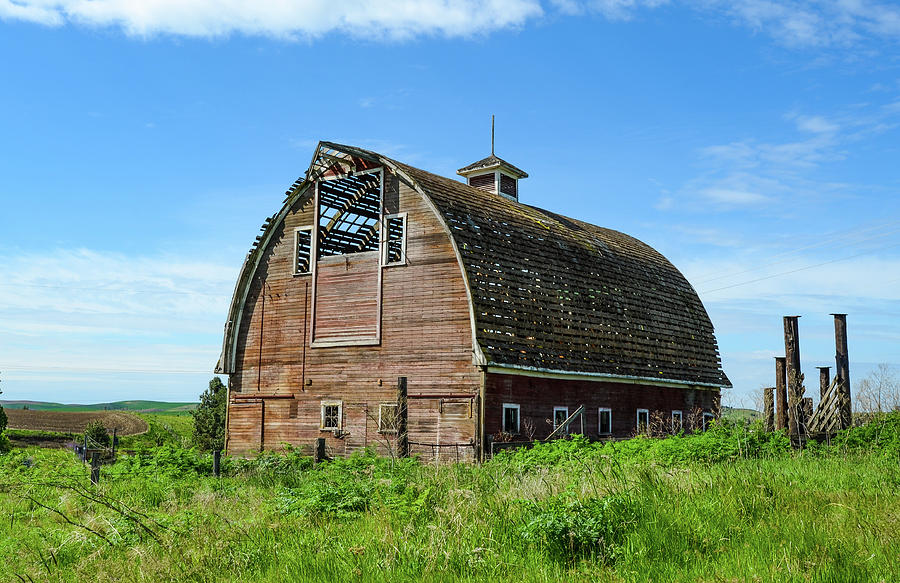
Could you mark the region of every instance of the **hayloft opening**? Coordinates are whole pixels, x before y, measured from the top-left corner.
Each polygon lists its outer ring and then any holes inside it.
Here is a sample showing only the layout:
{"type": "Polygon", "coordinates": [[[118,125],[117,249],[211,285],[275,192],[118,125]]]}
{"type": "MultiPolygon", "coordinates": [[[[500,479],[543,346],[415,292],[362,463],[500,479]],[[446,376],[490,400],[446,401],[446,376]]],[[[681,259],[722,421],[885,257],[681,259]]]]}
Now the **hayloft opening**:
{"type": "Polygon", "coordinates": [[[318,185],[318,200],[319,234],[317,244],[317,258],[370,251],[377,251],[379,247],[379,232],[381,196],[381,170],[329,180],[320,181],[318,185]]]}

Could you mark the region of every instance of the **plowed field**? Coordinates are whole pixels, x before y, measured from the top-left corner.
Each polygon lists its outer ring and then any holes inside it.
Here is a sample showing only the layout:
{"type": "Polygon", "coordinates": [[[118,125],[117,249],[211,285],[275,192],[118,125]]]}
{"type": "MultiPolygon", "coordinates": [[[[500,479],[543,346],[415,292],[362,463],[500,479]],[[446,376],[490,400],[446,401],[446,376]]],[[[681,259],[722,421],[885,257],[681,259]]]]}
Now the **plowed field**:
{"type": "Polygon", "coordinates": [[[82,433],[87,425],[92,420],[99,419],[110,432],[115,428],[119,435],[129,435],[141,433],[148,431],[148,425],[146,421],[130,413],[119,411],[70,412],[11,409],[5,409],[9,421],[8,426],[12,429],[20,429],[82,433]]]}

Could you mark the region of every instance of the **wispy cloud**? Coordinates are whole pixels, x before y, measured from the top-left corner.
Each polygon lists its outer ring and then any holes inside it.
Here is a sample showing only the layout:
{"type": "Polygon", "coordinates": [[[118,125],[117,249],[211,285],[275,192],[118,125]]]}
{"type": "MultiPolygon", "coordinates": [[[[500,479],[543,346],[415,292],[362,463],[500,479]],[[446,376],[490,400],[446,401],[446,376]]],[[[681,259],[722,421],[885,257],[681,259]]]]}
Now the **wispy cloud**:
{"type": "Polygon", "coordinates": [[[51,373],[68,382],[74,376],[87,383],[90,375],[76,371],[138,371],[210,374],[217,357],[220,336],[237,270],[237,266],[215,264],[204,259],[175,255],[135,256],[85,249],[61,249],[42,253],[7,250],[0,253],[0,273],[5,274],[0,284],[0,370],[10,371],[7,380],[34,378],[35,374],[51,373]]]}
{"type": "Polygon", "coordinates": [[[118,27],[130,36],[147,37],[161,34],[194,37],[216,37],[237,34],[293,39],[314,39],[334,31],[356,37],[394,39],[405,39],[428,35],[466,37],[522,25],[543,13],[539,0],[386,0],[375,2],[360,0],[333,2],[322,0],[298,0],[279,2],[222,2],[214,0],[91,0],[0,0],[0,18],[23,20],[54,26],[70,23],[98,27],[118,27]]]}

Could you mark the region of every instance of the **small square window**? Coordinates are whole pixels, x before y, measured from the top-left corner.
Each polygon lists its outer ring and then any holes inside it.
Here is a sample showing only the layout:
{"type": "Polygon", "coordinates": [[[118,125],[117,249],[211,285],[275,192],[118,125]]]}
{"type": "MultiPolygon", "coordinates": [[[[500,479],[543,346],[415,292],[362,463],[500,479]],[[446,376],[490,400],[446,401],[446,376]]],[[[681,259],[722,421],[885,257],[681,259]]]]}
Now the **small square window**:
{"type": "Polygon", "coordinates": [[[511,404],[503,403],[503,408],[502,429],[504,433],[517,434],[520,432],[520,408],[518,404],[511,404]]]}
{"type": "Polygon", "coordinates": [[[649,411],[646,409],[637,409],[636,422],[636,428],[638,433],[647,433],[649,428],[649,411]]]}
{"type": "Polygon", "coordinates": [[[598,433],[601,435],[608,435],[612,433],[611,414],[611,408],[599,408],[599,424],[598,433]]]}
{"type": "Polygon", "coordinates": [[[710,423],[716,418],[712,413],[708,412],[704,412],[702,416],[702,428],[705,432],[709,427],[710,423]]]}
{"type": "Polygon", "coordinates": [[[312,226],[300,227],[295,230],[295,240],[294,269],[293,273],[296,275],[302,275],[310,273],[311,267],[311,254],[312,226]]]}
{"type": "Polygon", "coordinates": [[[385,227],[384,232],[384,248],[383,265],[393,265],[406,264],[406,214],[401,214],[397,215],[385,215],[384,222],[385,227]]]}
{"type": "Polygon", "coordinates": [[[342,423],[342,403],[339,401],[326,401],[321,403],[321,421],[320,430],[330,430],[341,429],[342,423]]]}
{"type": "Polygon", "coordinates": [[[683,416],[682,411],[678,410],[672,410],[672,433],[679,433],[683,428],[683,416]]]}
{"type": "Polygon", "coordinates": [[[379,407],[379,432],[384,433],[397,433],[398,429],[398,403],[381,403],[379,407]]]}
{"type": "Polygon", "coordinates": [[[553,408],[553,425],[554,431],[563,424],[569,416],[568,407],[562,407],[558,406],[553,408]]]}

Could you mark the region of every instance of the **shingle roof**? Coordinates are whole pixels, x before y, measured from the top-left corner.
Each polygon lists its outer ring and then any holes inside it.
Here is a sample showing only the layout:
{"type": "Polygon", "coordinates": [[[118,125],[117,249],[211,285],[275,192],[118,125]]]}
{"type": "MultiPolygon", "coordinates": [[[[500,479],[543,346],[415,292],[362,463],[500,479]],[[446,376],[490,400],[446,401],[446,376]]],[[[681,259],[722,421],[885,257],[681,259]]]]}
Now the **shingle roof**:
{"type": "Polygon", "coordinates": [[[528,174],[519,168],[492,154],[490,156],[459,169],[457,173],[463,175],[478,170],[494,168],[504,168],[516,178],[527,178],[528,174]]]}
{"type": "Polygon", "coordinates": [[[632,237],[511,200],[396,162],[425,191],[449,226],[465,267],[475,310],[476,338],[489,363],[564,372],[600,373],[731,387],[721,365],[713,326],[696,292],[680,272],[656,250],[632,237]]]}

